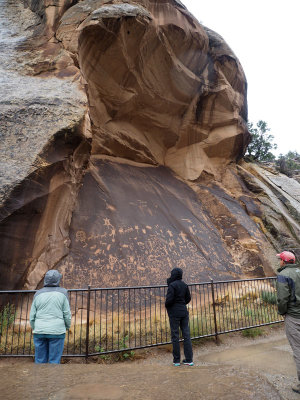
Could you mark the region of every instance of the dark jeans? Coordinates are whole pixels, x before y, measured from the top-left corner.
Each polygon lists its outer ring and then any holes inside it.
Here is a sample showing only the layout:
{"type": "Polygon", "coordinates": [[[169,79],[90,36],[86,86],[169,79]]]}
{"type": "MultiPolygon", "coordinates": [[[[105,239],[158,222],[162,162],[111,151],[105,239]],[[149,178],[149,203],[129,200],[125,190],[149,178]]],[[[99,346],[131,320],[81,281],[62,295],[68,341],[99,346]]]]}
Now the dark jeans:
{"type": "Polygon", "coordinates": [[[35,363],[39,364],[42,363],[47,363],[60,364],[60,362],[64,347],[64,338],[40,338],[34,337],[35,353],[35,363]]]}
{"type": "Polygon", "coordinates": [[[180,363],[180,352],[179,331],[179,327],[181,331],[184,341],[184,350],[185,360],[188,362],[192,362],[193,360],[192,343],[191,343],[189,323],[189,315],[182,317],[175,317],[169,316],[170,325],[171,331],[171,336],[173,348],[173,363],[180,363]]]}

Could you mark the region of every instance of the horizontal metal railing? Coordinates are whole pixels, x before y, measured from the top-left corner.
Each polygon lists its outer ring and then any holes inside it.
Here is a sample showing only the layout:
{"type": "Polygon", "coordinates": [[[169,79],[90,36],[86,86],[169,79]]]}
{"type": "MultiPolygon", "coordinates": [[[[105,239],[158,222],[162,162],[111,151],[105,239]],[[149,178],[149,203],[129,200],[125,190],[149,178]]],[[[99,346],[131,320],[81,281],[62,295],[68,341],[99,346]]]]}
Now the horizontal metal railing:
{"type": "MultiPolygon", "coordinates": [[[[72,325],[66,336],[64,352],[64,356],[73,357],[84,357],[156,346],[171,343],[169,323],[164,304],[167,289],[166,285],[129,287],[73,289],[68,290],[70,305],[72,313],[72,325]]],[[[277,313],[276,298],[275,277],[240,280],[203,282],[189,285],[192,299],[188,306],[190,317],[190,327],[192,339],[209,337],[250,328],[279,323],[283,321],[282,317],[277,313]]],[[[35,291],[19,291],[0,291],[0,356],[6,356],[18,357],[34,355],[33,336],[29,321],[30,308],[35,291]]]]}

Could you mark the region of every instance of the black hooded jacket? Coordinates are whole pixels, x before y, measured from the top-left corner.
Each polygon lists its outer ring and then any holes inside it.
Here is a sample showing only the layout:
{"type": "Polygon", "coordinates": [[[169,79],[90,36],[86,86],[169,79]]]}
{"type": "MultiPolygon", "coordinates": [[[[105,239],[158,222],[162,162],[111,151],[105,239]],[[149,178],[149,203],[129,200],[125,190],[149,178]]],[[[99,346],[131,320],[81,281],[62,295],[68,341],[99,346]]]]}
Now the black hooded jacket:
{"type": "Polygon", "coordinates": [[[191,298],[190,292],[188,287],[186,283],[182,281],[182,277],[183,271],[179,268],[174,268],[171,272],[171,276],[167,280],[168,288],[166,297],[165,306],[170,317],[185,317],[188,313],[186,305],[190,302],[191,298]]]}

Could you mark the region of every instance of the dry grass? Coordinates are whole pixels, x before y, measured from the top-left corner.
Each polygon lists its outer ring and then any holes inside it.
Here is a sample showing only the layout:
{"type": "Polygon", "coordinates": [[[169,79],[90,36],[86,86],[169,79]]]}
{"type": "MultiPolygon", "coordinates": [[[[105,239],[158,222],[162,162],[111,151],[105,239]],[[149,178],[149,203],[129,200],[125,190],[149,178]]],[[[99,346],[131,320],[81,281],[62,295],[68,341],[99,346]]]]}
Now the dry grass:
{"type": "MultiPolygon", "coordinates": [[[[153,306],[151,308],[143,309],[142,312],[133,312],[129,314],[107,313],[95,313],[90,315],[89,326],[89,353],[102,353],[114,350],[120,350],[166,342],[170,341],[170,333],[169,322],[164,310],[162,312],[153,306]]],[[[276,306],[273,302],[273,291],[260,296],[253,296],[251,292],[246,297],[229,299],[216,306],[216,316],[218,332],[231,330],[280,320],[280,316],[278,316],[276,306]]],[[[0,354],[33,354],[34,350],[32,333],[28,322],[14,308],[5,313],[0,314],[0,354]]],[[[64,354],[84,354],[86,350],[86,310],[77,310],[76,318],[66,336],[64,354]]],[[[194,303],[194,307],[189,307],[191,337],[214,335],[215,329],[213,309],[210,304],[196,308],[194,303]]]]}

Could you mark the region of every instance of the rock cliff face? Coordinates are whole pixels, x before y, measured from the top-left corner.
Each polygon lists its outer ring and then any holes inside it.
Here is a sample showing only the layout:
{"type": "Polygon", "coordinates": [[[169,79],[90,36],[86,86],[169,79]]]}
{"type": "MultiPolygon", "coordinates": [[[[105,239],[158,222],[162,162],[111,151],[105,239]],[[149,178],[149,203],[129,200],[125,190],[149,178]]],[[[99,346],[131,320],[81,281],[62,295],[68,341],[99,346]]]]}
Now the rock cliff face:
{"type": "Polygon", "coordinates": [[[247,117],[246,80],[238,59],[220,36],[200,24],[178,0],[139,0],[134,2],[95,0],[24,0],[24,4],[9,0],[0,0],[1,18],[0,34],[2,78],[0,82],[2,93],[0,115],[1,133],[0,237],[0,289],[37,288],[48,268],[58,268],[63,274],[63,284],[68,287],[132,285],[164,283],[171,268],[181,265],[189,282],[271,274],[274,255],[283,246],[299,248],[299,198],[284,188],[283,178],[253,166],[237,164],[249,140],[246,124],[247,117]]]}
{"type": "Polygon", "coordinates": [[[247,118],[246,93],[246,80],[240,64],[231,50],[218,35],[199,24],[178,1],[137,1],[131,4],[126,1],[82,1],[65,12],[58,27],[56,36],[63,46],[76,59],[87,84],[93,135],[92,154],[106,154],[149,164],[168,166],[184,179],[197,179],[203,171],[216,175],[220,168],[241,156],[249,138],[244,125],[247,118]]]}

